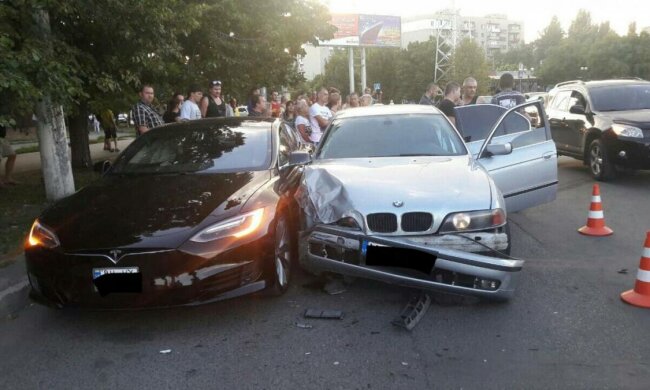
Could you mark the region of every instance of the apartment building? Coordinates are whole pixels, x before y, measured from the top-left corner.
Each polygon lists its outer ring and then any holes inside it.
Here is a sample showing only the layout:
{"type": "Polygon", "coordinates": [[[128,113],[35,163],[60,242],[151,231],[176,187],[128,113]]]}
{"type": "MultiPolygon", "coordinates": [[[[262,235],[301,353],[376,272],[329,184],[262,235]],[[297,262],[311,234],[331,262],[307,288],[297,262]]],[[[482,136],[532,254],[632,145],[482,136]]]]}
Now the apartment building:
{"type": "Polygon", "coordinates": [[[433,14],[402,17],[402,47],[406,48],[410,42],[426,41],[431,37],[439,36],[453,46],[462,39],[467,38],[474,40],[484,48],[488,57],[492,56],[496,53],[505,51],[524,43],[524,22],[507,19],[507,15],[496,14],[477,17],[461,16],[458,11],[448,10],[443,10],[433,14]]]}

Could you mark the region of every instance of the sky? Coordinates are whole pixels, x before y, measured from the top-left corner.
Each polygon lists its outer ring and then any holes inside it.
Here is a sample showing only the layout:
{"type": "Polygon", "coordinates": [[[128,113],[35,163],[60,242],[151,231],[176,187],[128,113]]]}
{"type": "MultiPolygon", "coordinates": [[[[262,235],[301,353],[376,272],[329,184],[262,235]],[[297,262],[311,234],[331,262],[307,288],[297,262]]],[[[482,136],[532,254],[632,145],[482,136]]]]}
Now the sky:
{"type": "Polygon", "coordinates": [[[541,0],[447,0],[433,1],[411,0],[320,0],[330,8],[331,13],[360,13],[403,16],[432,13],[445,8],[454,8],[459,9],[462,16],[483,16],[487,14],[505,14],[511,19],[524,22],[525,33],[524,40],[528,43],[538,38],[542,30],[547,26],[554,15],[558,17],[565,32],[580,9],[584,9],[590,12],[593,23],[609,21],[612,28],[618,33],[622,35],[627,33],[628,25],[632,22],[637,22],[637,32],[646,27],[650,27],[650,1],[624,0],[565,0],[561,1],[541,0]]]}

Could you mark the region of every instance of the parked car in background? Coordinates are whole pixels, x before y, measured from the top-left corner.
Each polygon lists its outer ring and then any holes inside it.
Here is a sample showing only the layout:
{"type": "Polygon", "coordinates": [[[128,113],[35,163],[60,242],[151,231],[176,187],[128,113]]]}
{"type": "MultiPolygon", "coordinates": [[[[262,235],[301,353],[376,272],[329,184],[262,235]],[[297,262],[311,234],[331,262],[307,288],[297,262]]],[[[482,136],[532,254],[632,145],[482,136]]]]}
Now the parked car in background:
{"type": "Polygon", "coordinates": [[[514,291],[514,281],[524,262],[498,257],[509,252],[512,243],[507,220],[507,213],[554,200],[557,187],[557,154],[546,123],[533,127],[522,111],[532,106],[543,112],[541,102],[533,102],[509,110],[493,105],[474,105],[458,107],[456,116],[461,135],[440,111],[433,106],[415,105],[372,106],[340,111],[327,129],[310,165],[305,167],[303,181],[297,193],[302,211],[307,244],[300,262],[315,273],[326,271],[367,278],[418,288],[497,299],[508,299],[514,291]]]}
{"type": "Polygon", "coordinates": [[[124,113],[119,113],[117,116],[117,123],[120,124],[128,124],[129,118],[128,119],[128,114],[124,113]]]}
{"type": "Polygon", "coordinates": [[[287,290],[291,277],[291,268],[297,248],[295,238],[297,211],[294,194],[299,182],[300,171],[288,158],[299,147],[278,119],[210,118],[162,126],[137,138],[120,155],[101,180],[56,203],[43,212],[33,224],[25,250],[26,264],[33,297],[39,301],[60,306],[85,306],[103,308],[130,308],[194,304],[233,297],[267,288],[278,295],[287,290]]]}
{"type": "Polygon", "coordinates": [[[558,84],[550,93],[551,97],[547,111],[553,136],[559,154],[573,157],[583,161],[588,166],[594,178],[598,180],[614,179],[619,169],[650,169],[650,82],[638,79],[618,79],[595,81],[570,81],[558,84]]]}
{"type": "Polygon", "coordinates": [[[236,107],[236,116],[247,116],[249,115],[247,106],[243,105],[236,107]]]}

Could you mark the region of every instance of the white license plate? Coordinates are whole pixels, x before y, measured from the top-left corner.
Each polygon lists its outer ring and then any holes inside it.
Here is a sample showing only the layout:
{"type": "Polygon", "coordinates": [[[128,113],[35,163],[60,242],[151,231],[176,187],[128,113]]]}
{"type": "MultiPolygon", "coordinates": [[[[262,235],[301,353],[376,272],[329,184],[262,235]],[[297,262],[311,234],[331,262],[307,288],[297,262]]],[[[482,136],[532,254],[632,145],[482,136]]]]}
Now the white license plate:
{"type": "Polygon", "coordinates": [[[120,267],[122,268],[115,267],[110,268],[93,268],[93,280],[101,276],[111,274],[134,274],[139,273],[139,267],[120,267]]]}

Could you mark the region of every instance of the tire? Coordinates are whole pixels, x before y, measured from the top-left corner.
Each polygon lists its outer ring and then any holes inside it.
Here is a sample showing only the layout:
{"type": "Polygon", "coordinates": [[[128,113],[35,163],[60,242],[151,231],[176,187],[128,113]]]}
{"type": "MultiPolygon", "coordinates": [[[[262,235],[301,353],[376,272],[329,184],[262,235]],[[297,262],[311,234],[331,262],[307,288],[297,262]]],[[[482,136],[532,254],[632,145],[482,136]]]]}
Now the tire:
{"type": "Polygon", "coordinates": [[[601,139],[596,139],[591,142],[587,155],[588,164],[593,177],[599,181],[606,181],[615,178],[616,174],[616,168],[612,162],[610,161],[604,144],[601,139]]]}
{"type": "Polygon", "coordinates": [[[270,278],[270,291],[271,295],[279,296],[285,293],[289,286],[295,254],[290,226],[286,216],[282,215],[278,219],[275,226],[274,239],[273,261],[269,268],[270,278]]]}

